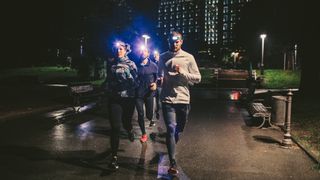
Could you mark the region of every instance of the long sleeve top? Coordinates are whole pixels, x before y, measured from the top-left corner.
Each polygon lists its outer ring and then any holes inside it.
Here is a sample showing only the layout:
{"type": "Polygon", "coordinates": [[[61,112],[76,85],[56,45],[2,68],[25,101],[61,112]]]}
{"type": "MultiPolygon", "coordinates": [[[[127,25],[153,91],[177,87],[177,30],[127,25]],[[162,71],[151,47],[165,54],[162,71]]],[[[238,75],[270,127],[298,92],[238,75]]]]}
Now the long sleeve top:
{"type": "Polygon", "coordinates": [[[190,104],[190,97],[189,86],[195,83],[199,83],[201,80],[201,75],[198,68],[197,64],[193,56],[186,52],[181,49],[177,52],[168,51],[160,55],[160,60],[159,65],[158,76],[163,76],[162,92],[160,97],[162,102],[174,104],[190,104]],[[180,69],[179,73],[175,71],[175,65],[179,65],[180,69]]]}
{"type": "Polygon", "coordinates": [[[136,97],[141,98],[154,95],[154,91],[153,93],[150,89],[150,85],[151,83],[155,83],[157,80],[157,76],[158,68],[156,64],[150,60],[148,60],[148,63],[144,65],[139,65],[138,68],[138,79],[137,77],[138,86],[136,90],[136,97]]]}
{"type": "Polygon", "coordinates": [[[109,62],[107,71],[108,73],[106,81],[107,83],[107,90],[110,96],[113,97],[134,97],[135,95],[135,89],[137,85],[136,78],[137,80],[137,68],[134,62],[132,61],[127,57],[126,57],[122,59],[115,59],[114,61],[110,62],[109,62]]]}

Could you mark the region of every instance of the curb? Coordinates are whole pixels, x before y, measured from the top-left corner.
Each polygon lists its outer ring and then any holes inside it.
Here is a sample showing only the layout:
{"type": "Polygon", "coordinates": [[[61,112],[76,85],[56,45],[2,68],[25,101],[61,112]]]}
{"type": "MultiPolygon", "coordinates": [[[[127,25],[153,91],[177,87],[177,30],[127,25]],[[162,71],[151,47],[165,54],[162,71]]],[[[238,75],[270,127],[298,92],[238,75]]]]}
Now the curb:
{"type": "Polygon", "coordinates": [[[320,156],[318,159],[317,156],[315,154],[309,151],[300,143],[293,137],[291,135],[291,138],[294,142],[295,143],[310,157],[314,162],[320,165],[320,156]]]}

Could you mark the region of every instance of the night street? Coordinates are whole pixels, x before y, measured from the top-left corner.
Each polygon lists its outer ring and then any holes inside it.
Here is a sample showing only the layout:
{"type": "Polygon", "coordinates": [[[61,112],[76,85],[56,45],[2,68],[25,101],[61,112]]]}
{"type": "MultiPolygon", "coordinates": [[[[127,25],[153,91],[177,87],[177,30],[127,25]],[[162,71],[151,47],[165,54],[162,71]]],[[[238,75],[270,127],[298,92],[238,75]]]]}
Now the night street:
{"type": "MultiPolygon", "coordinates": [[[[147,127],[147,133],[150,138],[143,146],[139,140],[141,133],[135,116],[133,121],[137,139],[132,144],[128,139],[125,132],[121,136],[119,158],[120,169],[115,172],[109,170],[108,166],[110,155],[109,137],[110,133],[109,122],[104,112],[100,109],[95,111],[69,117],[61,124],[55,125],[56,121],[51,118],[46,118],[44,114],[10,120],[0,124],[0,163],[1,179],[78,179],[170,179],[167,173],[169,163],[165,143],[165,130],[161,116],[155,127],[147,127]]],[[[289,149],[280,148],[280,143],[284,135],[278,128],[269,128],[259,129],[255,128],[255,124],[251,122],[245,109],[240,106],[238,102],[220,98],[211,90],[197,90],[193,91],[192,105],[190,117],[184,133],[179,142],[177,152],[178,169],[180,170],[179,179],[319,179],[320,175],[314,168],[316,164],[296,145],[289,149]]]]}

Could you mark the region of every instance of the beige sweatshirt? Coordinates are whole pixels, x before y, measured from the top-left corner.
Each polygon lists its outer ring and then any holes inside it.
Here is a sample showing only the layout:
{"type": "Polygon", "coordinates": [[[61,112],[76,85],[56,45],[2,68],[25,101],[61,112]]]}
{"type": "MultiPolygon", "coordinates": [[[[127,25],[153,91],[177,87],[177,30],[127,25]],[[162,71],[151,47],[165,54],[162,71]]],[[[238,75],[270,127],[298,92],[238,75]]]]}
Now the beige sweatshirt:
{"type": "Polygon", "coordinates": [[[201,80],[201,75],[193,55],[190,54],[182,50],[178,50],[180,51],[174,53],[170,51],[168,51],[160,55],[158,74],[161,77],[163,77],[163,81],[161,95],[160,97],[162,102],[173,104],[190,104],[190,98],[189,85],[193,85],[195,83],[199,83],[201,80]],[[175,65],[179,65],[180,69],[179,73],[175,71],[175,65]]]}

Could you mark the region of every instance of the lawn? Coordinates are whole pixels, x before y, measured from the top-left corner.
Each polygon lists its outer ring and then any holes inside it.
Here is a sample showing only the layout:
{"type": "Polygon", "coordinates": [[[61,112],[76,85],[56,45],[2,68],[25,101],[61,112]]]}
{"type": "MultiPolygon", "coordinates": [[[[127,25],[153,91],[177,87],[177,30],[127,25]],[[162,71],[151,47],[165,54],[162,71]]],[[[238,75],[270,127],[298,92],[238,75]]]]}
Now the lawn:
{"type": "MultiPolygon", "coordinates": [[[[268,69],[264,71],[264,80],[261,85],[262,85],[262,88],[280,89],[283,88],[299,88],[300,83],[300,79],[301,75],[300,71],[287,71],[275,69],[268,69]]],[[[259,73],[261,72],[257,71],[258,74],[261,74],[259,73]]]]}
{"type": "MultiPolygon", "coordinates": [[[[293,138],[297,140],[307,151],[312,153],[315,158],[320,162],[320,116],[319,105],[318,101],[305,100],[298,96],[293,96],[292,113],[292,134],[293,138]]],[[[299,88],[300,84],[301,71],[288,71],[269,69],[265,70],[264,79],[262,84],[262,88],[271,88],[269,89],[278,88],[280,89],[285,88],[299,88]]],[[[317,166],[318,170],[320,167],[320,163],[317,166]]],[[[259,74],[261,72],[256,72],[259,74]]]]}
{"type": "Polygon", "coordinates": [[[0,71],[0,78],[14,77],[19,76],[37,76],[41,78],[60,77],[69,77],[76,76],[76,70],[68,68],[69,67],[62,67],[50,66],[48,67],[39,67],[23,68],[7,69],[0,71]]]}
{"type": "MultiPolygon", "coordinates": [[[[319,105],[318,101],[305,100],[299,97],[293,97],[292,114],[292,136],[310,152],[320,161],[320,116],[319,105]]],[[[319,163],[318,168],[320,168],[320,164],[319,163]]]]}

